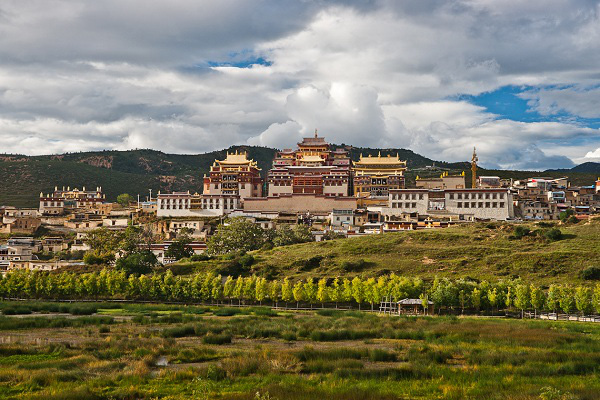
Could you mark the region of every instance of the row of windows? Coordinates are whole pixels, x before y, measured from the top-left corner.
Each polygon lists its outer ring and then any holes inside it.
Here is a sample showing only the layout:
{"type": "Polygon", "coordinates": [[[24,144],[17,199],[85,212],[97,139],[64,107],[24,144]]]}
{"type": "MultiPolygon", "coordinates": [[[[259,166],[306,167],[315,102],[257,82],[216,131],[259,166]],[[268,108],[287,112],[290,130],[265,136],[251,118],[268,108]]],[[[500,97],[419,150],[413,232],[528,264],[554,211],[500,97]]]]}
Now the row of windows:
{"type": "Polygon", "coordinates": [[[43,202],[44,207],[62,207],[63,205],[63,203],[61,202],[43,202]]]}
{"type": "Polygon", "coordinates": [[[505,204],[504,202],[471,202],[457,202],[457,208],[504,208],[505,204]]]}
{"type": "MultiPolygon", "coordinates": [[[[456,199],[460,200],[463,199],[500,199],[504,199],[504,193],[456,193],[456,199]]],[[[450,201],[455,199],[455,194],[450,192],[449,197],[450,201]]]]}
{"type": "Polygon", "coordinates": [[[405,194],[393,194],[392,197],[393,200],[416,200],[418,197],[419,201],[424,199],[424,194],[420,193],[419,194],[415,193],[407,193],[405,194]]]}
{"type": "Polygon", "coordinates": [[[392,208],[416,208],[417,207],[417,203],[416,202],[412,202],[412,203],[392,203],[392,208]],[[402,205],[404,204],[404,207],[402,205]]]}

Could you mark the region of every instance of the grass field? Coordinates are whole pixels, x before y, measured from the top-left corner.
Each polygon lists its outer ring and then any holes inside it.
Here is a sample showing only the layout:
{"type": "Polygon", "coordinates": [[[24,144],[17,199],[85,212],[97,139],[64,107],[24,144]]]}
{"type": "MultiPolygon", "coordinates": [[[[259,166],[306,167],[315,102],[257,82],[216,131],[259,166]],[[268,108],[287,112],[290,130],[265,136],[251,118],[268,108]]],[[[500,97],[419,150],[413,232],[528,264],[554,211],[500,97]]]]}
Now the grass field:
{"type": "Polygon", "coordinates": [[[475,318],[437,317],[422,318],[381,316],[374,314],[328,310],[309,312],[274,311],[267,308],[212,308],[189,306],[97,303],[71,307],[97,310],[94,316],[79,316],[70,309],[54,311],[54,305],[37,304],[41,314],[0,316],[0,398],[13,399],[329,399],[597,399],[600,392],[600,324],[475,318]]]}
{"type": "MultiPolygon", "coordinates": [[[[275,277],[288,276],[292,278],[350,276],[358,275],[375,276],[393,272],[402,276],[415,276],[430,280],[435,276],[453,278],[469,278],[493,280],[520,278],[540,284],[563,283],[581,283],[580,271],[587,267],[600,265],[600,220],[572,225],[557,225],[563,233],[563,240],[551,241],[538,236],[527,236],[521,239],[513,239],[515,224],[499,223],[478,223],[433,230],[410,231],[279,247],[266,251],[260,250],[252,253],[255,259],[251,272],[275,277]]],[[[187,264],[201,270],[219,270],[224,264],[220,259],[187,264]]],[[[533,231],[549,227],[531,223],[526,225],[533,231]]]]}

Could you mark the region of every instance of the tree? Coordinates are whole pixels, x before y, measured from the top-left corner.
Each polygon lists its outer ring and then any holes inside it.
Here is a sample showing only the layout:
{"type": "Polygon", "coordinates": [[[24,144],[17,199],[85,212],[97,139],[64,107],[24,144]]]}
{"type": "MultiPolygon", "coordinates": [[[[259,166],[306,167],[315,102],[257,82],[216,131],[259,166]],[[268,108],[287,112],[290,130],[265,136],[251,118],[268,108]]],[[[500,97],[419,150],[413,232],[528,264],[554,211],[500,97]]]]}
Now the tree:
{"type": "Polygon", "coordinates": [[[124,193],[117,196],[117,203],[124,207],[128,207],[134,200],[133,196],[127,193],[124,193]]]}
{"type": "Polygon", "coordinates": [[[288,225],[284,225],[276,230],[275,230],[273,239],[272,239],[274,246],[282,246],[313,241],[314,239],[309,226],[300,224],[292,228],[288,225]]]}
{"type": "Polygon", "coordinates": [[[371,310],[374,311],[374,304],[379,301],[381,301],[381,298],[379,298],[377,288],[377,281],[373,278],[369,278],[364,283],[365,299],[371,306],[371,310]]]}
{"type": "Polygon", "coordinates": [[[158,261],[153,253],[147,250],[123,256],[116,261],[115,268],[122,271],[127,275],[134,274],[138,275],[141,274],[146,274],[152,272],[153,268],[158,264],[158,261]]]}
{"type": "Polygon", "coordinates": [[[270,283],[269,288],[269,296],[272,301],[274,305],[276,309],[278,305],[278,301],[281,296],[282,291],[282,287],[278,280],[274,280],[270,283]]]}
{"type": "Polygon", "coordinates": [[[269,290],[268,284],[265,278],[259,278],[256,280],[255,291],[255,297],[258,302],[259,300],[259,304],[262,305],[262,301],[267,297],[268,293],[268,288],[269,290]]]}
{"type": "Polygon", "coordinates": [[[314,303],[317,299],[317,287],[314,282],[314,278],[308,278],[304,284],[304,292],[305,300],[307,300],[312,308],[312,307],[314,303]]]}
{"type": "Polygon", "coordinates": [[[481,290],[476,287],[472,290],[471,297],[471,303],[475,309],[475,310],[479,311],[481,307],[481,290]]]}
{"type": "Polygon", "coordinates": [[[567,314],[570,314],[574,310],[575,306],[574,291],[569,285],[561,286],[560,293],[560,299],[559,301],[561,309],[567,314]]]}
{"type": "Polygon", "coordinates": [[[517,308],[521,310],[521,317],[523,317],[524,310],[528,308],[530,304],[530,299],[529,286],[524,284],[518,284],[515,289],[515,298],[514,303],[517,308]]]}
{"type": "Polygon", "coordinates": [[[365,297],[365,289],[364,284],[360,278],[359,277],[355,277],[352,281],[352,295],[354,299],[358,304],[359,307],[359,311],[361,308],[361,303],[364,301],[365,297]]]}
{"type": "Polygon", "coordinates": [[[538,309],[539,310],[543,308],[545,300],[544,292],[538,287],[532,284],[531,283],[530,290],[530,302],[536,313],[538,309]]]}
{"type": "Polygon", "coordinates": [[[286,309],[287,307],[287,303],[294,299],[293,288],[288,278],[286,276],[286,279],[285,277],[281,286],[281,296],[282,300],[286,303],[286,309]]]}
{"type": "Polygon", "coordinates": [[[225,297],[231,302],[233,295],[235,286],[235,282],[230,275],[226,279],[224,286],[223,293],[224,297],[225,297]]]}
{"type": "Polygon", "coordinates": [[[596,312],[596,313],[600,314],[600,284],[596,284],[596,285],[594,289],[593,298],[592,296],[593,307],[596,312]]]}
{"type": "Polygon", "coordinates": [[[459,297],[458,295],[459,302],[461,309],[461,314],[464,314],[465,304],[466,306],[467,300],[467,296],[463,288],[459,292],[459,297]]]}
{"type": "Polygon", "coordinates": [[[340,280],[336,277],[334,280],[332,285],[330,289],[330,300],[336,303],[336,308],[338,308],[338,302],[343,301],[343,285],[340,284],[340,280]]]}
{"type": "Polygon", "coordinates": [[[510,310],[511,307],[514,303],[514,297],[513,288],[509,285],[507,288],[507,290],[505,298],[505,304],[506,308],[510,310]]]}
{"type": "Polygon", "coordinates": [[[555,312],[559,309],[560,305],[561,291],[559,286],[555,284],[551,284],[549,288],[546,301],[547,307],[547,309],[552,311],[555,312]]]}
{"type": "Polygon", "coordinates": [[[488,292],[487,296],[489,301],[492,308],[492,313],[495,306],[497,308],[499,304],[499,300],[498,289],[495,287],[489,291],[488,292]]]}
{"type": "Polygon", "coordinates": [[[301,281],[297,281],[292,290],[294,299],[297,303],[297,308],[299,308],[299,302],[305,300],[304,287],[304,286],[301,281]]]}
{"type": "Polygon", "coordinates": [[[164,254],[165,258],[179,260],[183,258],[188,258],[190,257],[195,253],[189,245],[193,240],[188,236],[182,236],[182,237],[175,239],[168,247],[164,254]]]}
{"type": "Polygon", "coordinates": [[[353,298],[353,294],[352,285],[351,281],[347,278],[344,278],[343,283],[343,292],[342,290],[343,296],[343,301],[348,302],[350,302],[353,298]]]}
{"type": "Polygon", "coordinates": [[[247,277],[243,279],[243,288],[242,295],[243,299],[247,301],[251,301],[255,299],[255,291],[256,283],[257,279],[255,275],[251,277],[247,277]]]}
{"type": "Polygon", "coordinates": [[[574,297],[575,299],[575,305],[578,311],[583,315],[587,314],[591,311],[592,307],[592,292],[590,288],[583,286],[578,286],[575,291],[574,297]]]}
{"type": "Polygon", "coordinates": [[[219,303],[219,301],[223,299],[224,289],[223,283],[221,275],[216,275],[212,280],[212,288],[211,295],[212,299],[219,303]]]}
{"type": "Polygon", "coordinates": [[[243,296],[244,284],[244,278],[240,276],[236,279],[235,286],[233,292],[233,296],[238,299],[238,305],[242,304],[241,303],[241,300],[243,296]]]}
{"type": "Polygon", "coordinates": [[[329,289],[327,286],[327,281],[324,277],[318,281],[317,288],[317,294],[316,296],[318,301],[321,302],[321,307],[324,308],[324,303],[329,301],[330,298],[329,293],[329,289]]]}
{"type": "Polygon", "coordinates": [[[235,252],[246,252],[259,249],[265,242],[265,231],[257,224],[242,217],[227,219],[227,224],[223,224],[219,226],[216,232],[209,240],[207,244],[207,254],[214,255],[225,254],[235,252]]]}

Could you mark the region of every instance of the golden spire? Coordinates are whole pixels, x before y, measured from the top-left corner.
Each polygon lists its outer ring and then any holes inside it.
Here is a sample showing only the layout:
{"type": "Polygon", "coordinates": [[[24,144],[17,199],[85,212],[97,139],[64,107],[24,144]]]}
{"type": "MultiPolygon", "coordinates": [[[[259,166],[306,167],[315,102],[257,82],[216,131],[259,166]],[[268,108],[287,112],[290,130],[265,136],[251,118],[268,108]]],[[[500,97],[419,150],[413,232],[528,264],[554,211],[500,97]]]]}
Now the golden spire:
{"type": "Polygon", "coordinates": [[[477,166],[478,158],[476,153],[476,149],[474,146],[473,154],[471,162],[472,178],[472,188],[476,188],[477,184],[477,166]]]}

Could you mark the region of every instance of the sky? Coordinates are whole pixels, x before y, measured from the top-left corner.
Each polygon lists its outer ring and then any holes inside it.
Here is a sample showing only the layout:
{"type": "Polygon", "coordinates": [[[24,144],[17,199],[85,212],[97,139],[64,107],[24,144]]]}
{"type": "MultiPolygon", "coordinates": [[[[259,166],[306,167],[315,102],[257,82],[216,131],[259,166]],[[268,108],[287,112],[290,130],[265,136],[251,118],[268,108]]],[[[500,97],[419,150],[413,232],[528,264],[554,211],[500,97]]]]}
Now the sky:
{"type": "Polygon", "coordinates": [[[1,0],[0,5],[0,152],[33,155],[111,149],[151,148],[170,153],[196,154],[242,144],[292,148],[301,137],[311,135],[315,129],[330,142],[364,147],[407,148],[435,160],[468,161],[475,145],[483,167],[538,170],[569,167],[587,161],[600,161],[600,1],[580,0],[442,0],[397,1],[393,0],[338,1],[312,0],[173,0],[169,1],[125,0],[1,0]]]}

